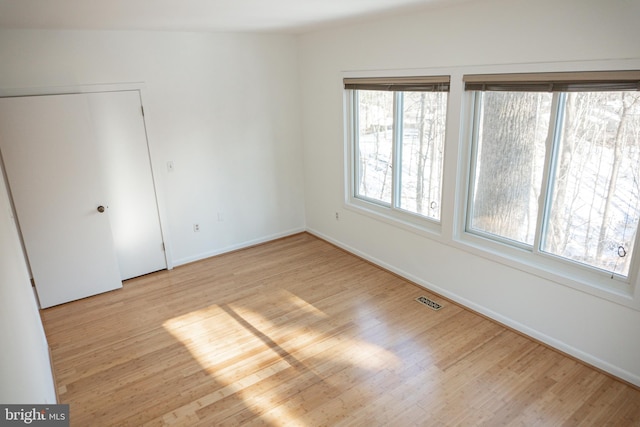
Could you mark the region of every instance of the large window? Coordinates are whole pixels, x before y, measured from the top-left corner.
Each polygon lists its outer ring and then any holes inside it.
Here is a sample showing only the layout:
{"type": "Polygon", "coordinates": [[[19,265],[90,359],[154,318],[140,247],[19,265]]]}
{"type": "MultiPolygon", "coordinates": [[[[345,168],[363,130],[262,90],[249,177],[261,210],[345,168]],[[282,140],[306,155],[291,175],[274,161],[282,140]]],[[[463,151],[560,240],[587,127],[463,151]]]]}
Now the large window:
{"type": "Polygon", "coordinates": [[[629,276],[640,215],[640,99],[639,72],[616,72],[612,73],[565,73],[522,75],[481,75],[465,76],[465,89],[473,92],[474,105],[472,171],[470,185],[467,221],[467,231],[551,258],[585,266],[623,278],[629,276]]]}
{"type": "Polygon", "coordinates": [[[385,208],[395,212],[404,213],[439,221],[440,215],[447,101],[449,86],[449,77],[428,77],[422,78],[360,79],[345,79],[345,87],[349,92],[351,104],[353,152],[353,197],[385,208]]]}

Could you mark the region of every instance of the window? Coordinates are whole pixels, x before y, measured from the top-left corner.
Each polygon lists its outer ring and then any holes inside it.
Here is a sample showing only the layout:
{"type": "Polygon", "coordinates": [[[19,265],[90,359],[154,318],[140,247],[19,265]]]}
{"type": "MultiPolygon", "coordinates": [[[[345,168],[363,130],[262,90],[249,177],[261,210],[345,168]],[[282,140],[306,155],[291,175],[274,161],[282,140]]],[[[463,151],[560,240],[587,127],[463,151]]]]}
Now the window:
{"type": "Polygon", "coordinates": [[[522,75],[465,75],[465,89],[472,92],[474,101],[472,159],[467,222],[467,231],[550,258],[584,266],[625,279],[629,276],[640,215],[640,72],[549,73],[522,75]]]}
{"type": "Polygon", "coordinates": [[[412,215],[436,221],[440,220],[440,212],[447,102],[449,86],[449,77],[426,77],[422,78],[401,78],[345,79],[345,89],[349,90],[351,104],[353,151],[353,198],[377,205],[395,213],[412,215]]]}

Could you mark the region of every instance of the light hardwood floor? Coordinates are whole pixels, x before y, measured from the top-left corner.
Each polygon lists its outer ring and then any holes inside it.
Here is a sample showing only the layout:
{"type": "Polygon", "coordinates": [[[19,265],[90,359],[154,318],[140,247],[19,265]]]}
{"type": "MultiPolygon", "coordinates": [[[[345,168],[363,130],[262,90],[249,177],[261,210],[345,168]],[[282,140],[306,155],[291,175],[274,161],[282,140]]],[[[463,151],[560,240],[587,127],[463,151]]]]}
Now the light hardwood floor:
{"type": "Polygon", "coordinates": [[[551,426],[562,425],[619,426],[640,425],[640,391],[428,292],[306,233],[128,281],[123,289],[42,311],[46,333],[51,347],[61,403],[69,403],[72,426],[140,426],[171,425],[194,426],[281,425],[304,426],[403,426],[478,425],[551,426]],[[423,294],[443,304],[441,311],[434,311],[413,300],[423,294]]]}

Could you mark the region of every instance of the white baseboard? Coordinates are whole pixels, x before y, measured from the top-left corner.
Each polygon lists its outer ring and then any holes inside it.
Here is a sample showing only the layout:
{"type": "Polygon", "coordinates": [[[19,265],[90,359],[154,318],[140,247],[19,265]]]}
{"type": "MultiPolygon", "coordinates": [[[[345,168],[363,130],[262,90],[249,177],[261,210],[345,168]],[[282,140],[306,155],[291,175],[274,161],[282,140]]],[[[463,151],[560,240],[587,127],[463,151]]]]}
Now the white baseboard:
{"type": "Polygon", "coordinates": [[[485,307],[427,281],[422,278],[413,275],[381,260],[311,228],[307,228],[307,232],[370,262],[404,278],[428,290],[440,295],[469,309],[493,320],[507,327],[532,338],[548,346],[573,357],[583,362],[608,373],[622,380],[640,387],[640,376],[605,361],[556,339],[526,325],[504,316],[485,307]]]}
{"type": "Polygon", "coordinates": [[[266,236],[232,245],[212,251],[210,251],[179,259],[173,261],[173,266],[178,266],[186,264],[219,255],[263,243],[307,231],[304,227],[292,229],[266,236]]]}

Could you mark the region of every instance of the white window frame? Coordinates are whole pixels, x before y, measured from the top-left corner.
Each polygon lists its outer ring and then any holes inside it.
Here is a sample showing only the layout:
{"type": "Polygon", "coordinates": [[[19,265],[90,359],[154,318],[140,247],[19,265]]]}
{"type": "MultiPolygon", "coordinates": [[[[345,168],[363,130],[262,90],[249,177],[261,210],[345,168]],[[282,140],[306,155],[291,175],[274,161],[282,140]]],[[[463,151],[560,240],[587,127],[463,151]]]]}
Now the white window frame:
{"type": "Polygon", "coordinates": [[[589,70],[640,70],[640,57],[632,59],[487,65],[475,65],[409,69],[362,71],[343,71],[336,80],[336,88],[343,96],[343,208],[391,226],[385,232],[394,228],[406,230],[453,248],[529,274],[555,284],[568,287],[640,312],[640,246],[636,245],[638,253],[631,266],[628,281],[612,280],[610,274],[598,272],[557,260],[551,255],[544,254],[540,255],[475,234],[465,231],[470,187],[472,156],[473,97],[471,92],[464,90],[463,76],[470,74],[569,72],[589,70]],[[434,224],[421,218],[417,223],[405,218],[402,212],[394,213],[389,209],[381,209],[379,205],[354,198],[354,173],[353,118],[348,91],[343,88],[343,78],[382,77],[391,74],[399,76],[424,75],[450,75],[450,88],[448,98],[440,224],[434,224]]]}
{"type": "MultiPolygon", "coordinates": [[[[392,144],[392,195],[390,204],[376,199],[372,199],[357,194],[357,171],[356,162],[359,158],[358,147],[359,129],[356,112],[358,107],[357,90],[345,89],[344,93],[346,164],[345,171],[347,184],[345,188],[345,208],[354,210],[371,217],[420,234],[426,234],[433,238],[441,236],[442,230],[441,221],[409,211],[400,207],[399,197],[401,189],[401,168],[394,166],[402,163],[402,149],[399,143],[403,134],[403,97],[400,92],[393,92],[393,108],[394,122],[392,144]]],[[[444,181],[446,161],[443,161],[443,169],[441,180],[444,181]]],[[[443,214],[443,203],[440,199],[440,219],[443,214]]],[[[445,136],[447,130],[448,118],[445,127],[445,136]]],[[[447,118],[449,108],[447,104],[447,118]]],[[[446,100],[449,101],[449,93],[446,100]]],[[[446,148],[444,155],[446,159],[446,148]]]]}
{"type": "Polygon", "coordinates": [[[564,102],[564,95],[554,96],[551,113],[549,134],[554,138],[548,138],[546,148],[543,178],[541,185],[535,240],[532,246],[471,228],[469,224],[472,211],[471,200],[473,196],[476,156],[476,143],[478,119],[476,104],[480,101],[477,92],[466,91],[463,95],[466,106],[465,119],[463,126],[466,150],[464,164],[467,168],[464,193],[464,201],[457,205],[463,207],[465,215],[458,224],[457,238],[459,242],[484,252],[503,259],[510,265],[514,262],[518,263],[524,270],[545,278],[606,298],[622,302],[626,305],[632,305],[634,292],[638,289],[640,261],[640,229],[636,234],[635,249],[628,277],[623,276],[539,250],[543,232],[545,209],[550,209],[550,204],[546,203],[550,196],[551,187],[549,171],[557,153],[559,133],[557,128],[562,124],[558,121],[558,103],[564,102]]]}

